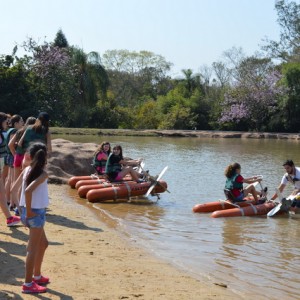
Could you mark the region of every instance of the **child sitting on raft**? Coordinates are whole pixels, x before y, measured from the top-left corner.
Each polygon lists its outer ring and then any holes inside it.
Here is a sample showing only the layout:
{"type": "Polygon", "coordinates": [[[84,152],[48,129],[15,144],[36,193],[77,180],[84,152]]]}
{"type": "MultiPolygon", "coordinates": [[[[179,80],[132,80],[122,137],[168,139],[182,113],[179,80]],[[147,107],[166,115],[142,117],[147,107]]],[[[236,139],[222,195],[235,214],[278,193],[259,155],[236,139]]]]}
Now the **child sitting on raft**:
{"type": "Polygon", "coordinates": [[[94,153],[94,155],[92,165],[95,169],[98,175],[103,175],[105,172],[106,163],[111,152],[111,148],[110,143],[105,141],[106,142],[102,142],[100,146],[98,147],[94,153]]]}
{"type": "Polygon", "coordinates": [[[238,163],[233,163],[226,167],[225,171],[226,181],[225,186],[225,190],[229,190],[233,196],[233,199],[229,199],[235,202],[241,202],[250,192],[253,196],[255,201],[257,202],[258,200],[258,196],[259,192],[257,192],[253,183],[257,182],[261,182],[262,178],[255,176],[249,178],[245,178],[240,174],[241,172],[241,165],[238,163]],[[244,190],[243,188],[243,183],[245,183],[249,184],[244,190]]]}
{"type": "Polygon", "coordinates": [[[121,181],[127,174],[131,174],[132,179],[139,183],[145,181],[139,177],[143,175],[134,170],[132,166],[135,166],[140,164],[142,160],[141,159],[135,160],[124,160],[122,151],[122,147],[119,145],[115,145],[113,149],[112,153],[110,154],[106,163],[106,167],[105,172],[108,177],[109,181],[121,181]]]}

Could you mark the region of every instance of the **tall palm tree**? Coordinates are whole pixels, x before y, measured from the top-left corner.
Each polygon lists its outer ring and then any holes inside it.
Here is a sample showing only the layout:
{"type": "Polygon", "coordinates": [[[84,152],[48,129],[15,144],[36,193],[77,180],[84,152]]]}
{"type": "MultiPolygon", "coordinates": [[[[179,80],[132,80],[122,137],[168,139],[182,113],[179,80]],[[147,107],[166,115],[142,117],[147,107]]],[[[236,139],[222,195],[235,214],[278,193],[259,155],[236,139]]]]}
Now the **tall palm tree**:
{"type": "Polygon", "coordinates": [[[82,104],[86,106],[91,106],[95,105],[99,98],[105,98],[107,90],[109,83],[109,79],[105,69],[104,68],[101,63],[100,56],[97,52],[91,52],[87,54],[81,49],[74,47],[73,46],[72,50],[72,61],[76,68],[77,73],[79,78],[78,83],[78,88],[82,104]]]}

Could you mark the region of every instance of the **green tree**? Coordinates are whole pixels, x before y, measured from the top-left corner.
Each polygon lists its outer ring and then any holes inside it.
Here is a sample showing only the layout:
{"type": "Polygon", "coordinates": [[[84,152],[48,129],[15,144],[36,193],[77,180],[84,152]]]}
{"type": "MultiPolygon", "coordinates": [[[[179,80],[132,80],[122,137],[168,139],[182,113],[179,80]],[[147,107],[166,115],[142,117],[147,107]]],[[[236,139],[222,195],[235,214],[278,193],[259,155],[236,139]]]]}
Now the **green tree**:
{"type": "Polygon", "coordinates": [[[288,63],[283,65],[283,69],[284,81],[288,89],[285,97],[284,98],[283,107],[284,109],[280,112],[283,112],[283,116],[285,124],[285,130],[292,132],[299,132],[300,128],[300,117],[299,119],[300,111],[300,63],[288,63]]]}
{"type": "Polygon", "coordinates": [[[0,57],[0,107],[2,107],[2,110],[8,113],[15,114],[19,114],[26,117],[36,112],[32,108],[34,104],[30,90],[30,85],[27,79],[29,73],[23,60],[17,60],[11,55],[4,55],[0,57]]]}
{"type": "MultiPolygon", "coordinates": [[[[89,114],[98,110],[95,107],[98,101],[106,98],[106,94],[109,83],[109,79],[105,69],[102,65],[99,54],[96,52],[91,52],[87,54],[81,49],[72,46],[71,51],[71,62],[74,69],[74,76],[75,84],[74,89],[76,93],[69,105],[69,112],[70,126],[74,127],[87,126],[87,124],[93,126],[88,119],[89,114]],[[74,109],[74,107],[80,107],[80,109],[74,109]]],[[[99,122],[95,121],[95,126],[99,122]]]]}
{"type": "Polygon", "coordinates": [[[169,89],[169,82],[167,77],[167,73],[170,69],[171,63],[166,61],[164,57],[147,51],[142,51],[138,52],[125,50],[108,50],[103,55],[102,59],[104,65],[108,71],[111,84],[110,89],[115,96],[117,103],[122,106],[134,106],[139,105],[146,99],[156,99],[159,94],[166,93],[169,89]]]}
{"type": "Polygon", "coordinates": [[[286,0],[277,0],[275,3],[275,7],[277,11],[278,18],[277,21],[280,27],[280,40],[276,41],[265,39],[266,44],[262,48],[273,58],[277,58],[286,62],[291,61],[295,61],[300,62],[300,4],[298,4],[294,1],[289,2],[286,0]]]}
{"type": "Polygon", "coordinates": [[[69,46],[66,36],[64,34],[61,29],[57,32],[55,39],[54,38],[54,42],[53,45],[57,47],[64,48],[68,48],[69,46]]]}
{"type": "Polygon", "coordinates": [[[157,105],[155,101],[153,100],[149,100],[145,102],[137,109],[137,113],[135,119],[134,128],[139,129],[156,129],[158,126],[160,121],[159,114],[157,110],[157,105]]]}

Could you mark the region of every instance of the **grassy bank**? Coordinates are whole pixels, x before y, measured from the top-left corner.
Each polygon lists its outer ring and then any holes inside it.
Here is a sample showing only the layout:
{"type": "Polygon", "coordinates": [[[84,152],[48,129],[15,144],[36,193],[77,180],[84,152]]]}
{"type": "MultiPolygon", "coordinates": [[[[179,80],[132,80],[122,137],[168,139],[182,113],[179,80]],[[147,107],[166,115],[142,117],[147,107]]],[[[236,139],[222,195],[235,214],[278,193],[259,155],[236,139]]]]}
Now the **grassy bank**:
{"type": "Polygon", "coordinates": [[[198,130],[145,130],[123,129],[107,129],[85,128],[67,128],[53,127],[49,129],[53,135],[87,135],[110,136],[153,136],[176,137],[186,137],[209,138],[235,138],[270,139],[286,139],[300,141],[300,133],[283,133],[253,132],[231,131],[220,131],[198,130]]]}
{"type": "Polygon", "coordinates": [[[157,136],[157,134],[151,131],[140,130],[122,129],[108,129],[86,128],[67,128],[55,127],[51,127],[50,130],[51,130],[51,134],[64,135],[94,135],[121,136],[157,136]]]}

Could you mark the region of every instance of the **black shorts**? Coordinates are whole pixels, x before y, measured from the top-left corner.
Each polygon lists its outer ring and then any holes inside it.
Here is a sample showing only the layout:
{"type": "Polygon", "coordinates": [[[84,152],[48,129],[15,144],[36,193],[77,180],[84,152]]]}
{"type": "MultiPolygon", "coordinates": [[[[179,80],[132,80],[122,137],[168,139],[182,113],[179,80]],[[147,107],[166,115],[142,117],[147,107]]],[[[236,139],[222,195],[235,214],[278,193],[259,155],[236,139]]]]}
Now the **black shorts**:
{"type": "Polygon", "coordinates": [[[292,202],[291,207],[295,207],[300,208],[300,200],[297,200],[295,198],[292,202]]]}

